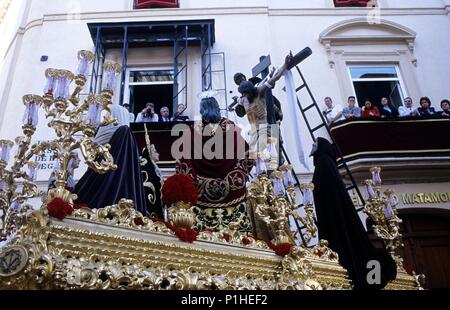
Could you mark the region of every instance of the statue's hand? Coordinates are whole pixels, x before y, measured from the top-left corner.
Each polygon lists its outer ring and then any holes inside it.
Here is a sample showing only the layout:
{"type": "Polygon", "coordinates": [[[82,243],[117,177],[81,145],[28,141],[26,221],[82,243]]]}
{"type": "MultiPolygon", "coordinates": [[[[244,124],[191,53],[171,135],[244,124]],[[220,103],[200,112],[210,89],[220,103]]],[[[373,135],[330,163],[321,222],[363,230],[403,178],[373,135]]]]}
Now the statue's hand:
{"type": "Polygon", "coordinates": [[[271,79],[276,71],[276,69],[274,66],[271,70],[270,74],[269,75],[269,76],[271,79]]]}
{"type": "Polygon", "coordinates": [[[289,66],[288,67],[293,63],[294,57],[292,54],[292,52],[291,52],[286,56],[285,61],[285,65],[289,66]]]}

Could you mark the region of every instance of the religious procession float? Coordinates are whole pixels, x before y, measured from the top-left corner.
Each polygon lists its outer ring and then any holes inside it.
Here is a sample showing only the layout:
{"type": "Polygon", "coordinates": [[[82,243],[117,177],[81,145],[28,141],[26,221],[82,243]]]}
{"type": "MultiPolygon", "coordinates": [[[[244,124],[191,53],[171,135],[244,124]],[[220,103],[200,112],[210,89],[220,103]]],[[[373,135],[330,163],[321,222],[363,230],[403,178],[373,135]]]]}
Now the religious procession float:
{"type": "MultiPolygon", "coordinates": [[[[395,250],[402,245],[399,223],[392,191],[381,189],[380,167],[372,169],[372,179],[366,181],[368,197],[365,203],[365,211],[373,223],[373,231],[386,247],[382,250],[371,247],[364,232],[358,241],[333,241],[333,234],[326,227],[342,226],[339,218],[334,218],[335,223],[327,223],[324,209],[319,211],[319,198],[328,196],[339,209],[346,200],[338,201],[331,187],[324,189],[319,178],[313,182],[296,186],[291,166],[287,163],[269,168],[260,158],[214,162],[202,160],[180,160],[175,174],[159,184],[162,209],[148,212],[140,199],[122,195],[122,188],[135,188],[134,177],[142,181],[142,175],[129,176],[137,171],[145,172],[145,165],[152,161],[150,140],[146,140],[147,153],[137,161],[127,155],[133,147],[118,151],[116,146],[128,143],[129,129],[117,130],[120,141],[118,145],[114,137],[106,144],[96,143],[100,128],[111,128],[118,123],[112,102],[116,80],[121,70],[120,65],[106,61],[103,67],[104,88],[99,94],[79,95],[87,81],[87,69],[94,57],[90,51],[79,51],[79,66],[76,74],[66,70],[46,69],[47,86],[43,96],[30,94],[23,97],[25,111],[22,135],[13,140],[0,140],[1,153],[0,166],[0,289],[70,289],[235,290],[239,289],[302,290],[347,290],[375,283],[377,288],[392,289],[420,289],[420,276],[406,272],[395,250]],[[42,192],[35,183],[37,167],[33,157],[51,149],[60,163],[53,173],[48,191],[42,192]],[[32,142],[37,126],[39,108],[44,110],[49,127],[55,132],[53,138],[38,144],[32,142]],[[80,154],[89,169],[76,186],[72,185],[76,154],[80,154]],[[228,173],[220,179],[204,177],[199,171],[221,167],[228,173]],[[291,229],[290,216],[303,226],[301,244],[291,229]],[[27,201],[37,197],[41,198],[41,207],[35,208],[27,201]],[[115,200],[113,204],[87,203],[88,199],[107,202],[113,195],[115,200]],[[119,174],[120,182],[104,179],[113,173],[119,174]],[[254,165],[258,172],[249,180],[248,173],[254,165]],[[350,260],[349,250],[362,259],[350,260]],[[375,257],[375,265],[366,264],[369,257],[375,257]],[[299,192],[304,199],[298,204],[299,192]],[[312,239],[320,240],[311,245],[312,239]],[[131,172],[130,163],[136,170],[131,172]]],[[[148,193],[154,184],[138,195],[155,197],[148,193]]],[[[319,139],[317,146],[319,150],[328,142],[319,139]]],[[[361,225],[353,208],[354,215],[347,215],[361,225]]],[[[323,158],[318,156],[316,166],[317,170],[323,158]]],[[[219,129],[224,122],[217,120],[219,129]]]]}

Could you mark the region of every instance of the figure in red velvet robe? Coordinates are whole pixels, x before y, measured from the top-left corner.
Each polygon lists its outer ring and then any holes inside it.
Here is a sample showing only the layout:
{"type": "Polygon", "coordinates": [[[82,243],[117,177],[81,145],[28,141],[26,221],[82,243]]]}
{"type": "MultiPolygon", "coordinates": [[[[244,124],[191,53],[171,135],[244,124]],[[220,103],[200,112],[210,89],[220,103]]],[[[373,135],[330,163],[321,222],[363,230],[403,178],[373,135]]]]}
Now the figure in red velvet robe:
{"type": "Polygon", "coordinates": [[[202,122],[198,122],[191,127],[191,140],[200,139],[201,143],[192,143],[190,155],[182,158],[177,162],[177,172],[192,176],[197,185],[198,191],[198,202],[195,211],[199,229],[210,228],[222,229],[232,222],[240,222],[240,230],[247,231],[251,230],[251,222],[247,214],[246,205],[246,183],[254,161],[248,158],[248,145],[241,136],[239,127],[229,120],[220,116],[220,109],[217,102],[213,97],[202,99],[201,106],[202,122]]]}

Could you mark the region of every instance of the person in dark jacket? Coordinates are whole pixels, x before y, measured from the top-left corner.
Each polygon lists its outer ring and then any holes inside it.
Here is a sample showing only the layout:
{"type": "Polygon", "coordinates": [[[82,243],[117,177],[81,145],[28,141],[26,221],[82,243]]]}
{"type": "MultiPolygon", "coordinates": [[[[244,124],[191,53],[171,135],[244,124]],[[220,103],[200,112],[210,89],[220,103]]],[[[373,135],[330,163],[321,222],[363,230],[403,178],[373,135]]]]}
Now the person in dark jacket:
{"type": "Polygon", "coordinates": [[[445,99],[441,101],[441,107],[442,111],[437,112],[442,116],[450,116],[450,101],[446,99],[445,99]]]}
{"type": "Polygon", "coordinates": [[[422,97],[420,100],[420,107],[417,109],[420,116],[428,116],[436,114],[436,113],[433,107],[431,107],[431,100],[427,97],[422,97]]]}
{"type": "Polygon", "coordinates": [[[313,193],[317,218],[317,225],[319,233],[319,239],[327,240],[331,249],[338,253],[340,263],[347,271],[353,283],[354,289],[361,289],[366,290],[383,288],[387,283],[396,278],[396,263],[387,251],[375,249],[370,240],[342,180],[336,164],[336,153],[333,145],[327,140],[319,137],[312,152],[315,168],[313,179],[315,189],[313,193]],[[366,277],[370,271],[367,263],[373,260],[378,261],[381,267],[380,284],[369,284],[366,277]]]}
{"type": "Polygon", "coordinates": [[[382,118],[391,117],[397,117],[399,116],[399,112],[398,111],[395,107],[391,105],[388,99],[389,98],[383,97],[381,100],[381,107],[380,114],[382,118]]]}

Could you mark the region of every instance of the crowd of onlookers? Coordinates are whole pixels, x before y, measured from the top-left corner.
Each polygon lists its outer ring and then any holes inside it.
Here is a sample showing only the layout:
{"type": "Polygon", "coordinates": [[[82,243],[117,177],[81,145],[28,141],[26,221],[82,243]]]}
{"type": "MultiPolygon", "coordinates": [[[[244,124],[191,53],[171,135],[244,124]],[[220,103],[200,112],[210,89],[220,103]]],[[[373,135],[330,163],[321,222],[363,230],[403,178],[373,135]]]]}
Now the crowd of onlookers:
{"type": "Polygon", "coordinates": [[[374,105],[370,99],[365,99],[362,107],[357,106],[355,96],[349,96],[347,106],[343,108],[339,103],[335,105],[330,97],[326,97],[324,101],[326,108],[323,113],[329,124],[346,119],[359,118],[368,118],[373,117],[377,118],[396,117],[419,116],[423,116],[438,115],[450,117],[450,101],[446,99],[441,101],[441,111],[436,111],[431,105],[431,100],[427,97],[420,98],[420,107],[415,107],[412,98],[408,97],[404,99],[404,104],[397,109],[393,106],[386,97],[381,98],[380,108],[374,105]]]}
{"type": "MultiPolygon", "coordinates": [[[[188,121],[190,117],[183,115],[186,108],[184,104],[179,104],[177,107],[177,111],[173,117],[170,117],[170,111],[167,106],[163,106],[160,110],[159,116],[155,111],[155,107],[153,103],[147,102],[143,110],[137,114],[136,119],[133,113],[129,112],[129,123],[138,122],[160,122],[183,121],[188,121]]],[[[129,105],[130,104],[126,103],[122,105],[129,111],[129,105]]]]}

